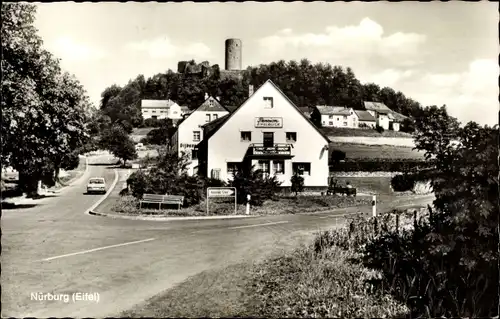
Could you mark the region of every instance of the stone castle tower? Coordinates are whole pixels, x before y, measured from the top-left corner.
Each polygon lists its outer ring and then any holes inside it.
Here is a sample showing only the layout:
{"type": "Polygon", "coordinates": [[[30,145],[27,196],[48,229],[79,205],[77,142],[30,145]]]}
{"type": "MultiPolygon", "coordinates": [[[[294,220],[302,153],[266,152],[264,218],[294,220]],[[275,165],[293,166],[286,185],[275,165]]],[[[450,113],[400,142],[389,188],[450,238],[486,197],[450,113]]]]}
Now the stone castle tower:
{"type": "Polygon", "coordinates": [[[231,71],[232,70],[241,70],[242,66],[242,41],[239,39],[227,39],[225,42],[225,70],[231,71]]]}

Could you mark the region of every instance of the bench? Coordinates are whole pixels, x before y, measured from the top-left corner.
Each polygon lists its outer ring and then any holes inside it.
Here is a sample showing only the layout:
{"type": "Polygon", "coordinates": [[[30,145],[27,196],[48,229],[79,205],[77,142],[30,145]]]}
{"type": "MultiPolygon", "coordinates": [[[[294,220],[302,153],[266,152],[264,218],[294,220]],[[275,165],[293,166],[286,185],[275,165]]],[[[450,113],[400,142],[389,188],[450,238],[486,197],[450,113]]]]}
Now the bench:
{"type": "Polygon", "coordinates": [[[140,208],[142,208],[142,204],[145,203],[149,203],[158,204],[160,210],[162,204],[169,205],[178,205],[179,210],[184,201],[184,196],[172,195],[150,194],[144,194],[142,199],[140,201],[140,208]]]}
{"type": "Polygon", "coordinates": [[[336,186],[334,187],[330,187],[327,191],[327,195],[334,194],[344,194],[348,196],[353,195],[355,198],[356,196],[356,188],[340,187],[336,186]]]}

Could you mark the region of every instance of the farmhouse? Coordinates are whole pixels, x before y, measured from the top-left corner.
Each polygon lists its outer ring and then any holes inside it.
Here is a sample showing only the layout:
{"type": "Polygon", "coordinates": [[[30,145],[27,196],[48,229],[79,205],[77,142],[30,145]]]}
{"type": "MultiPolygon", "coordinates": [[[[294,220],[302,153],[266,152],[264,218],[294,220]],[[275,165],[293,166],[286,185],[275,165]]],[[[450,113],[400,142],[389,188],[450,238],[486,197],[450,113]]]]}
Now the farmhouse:
{"type": "Polygon", "coordinates": [[[203,134],[202,125],[218,119],[224,115],[229,114],[229,110],[221,105],[215,98],[211,97],[206,94],[205,96],[205,100],[199,107],[188,114],[183,121],[178,124],[177,129],[170,140],[169,145],[170,149],[181,155],[186,154],[190,161],[187,174],[192,175],[196,173],[198,164],[198,152],[197,145],[203,138],[203,134]]]}
{"type": "Polygon", "coordinates": [[[190,110],[186,107],[182,107],[177,104],[171,100],[141,100],[141,110],[143,118],[146,119],[150,118],[157,119],[164,119],[168,118],[174,120],[178,120],[182,119],[183,115],[190,110]]]}
{"type": "Polygon", "coordinates": [[[267,175],[276,175],[282,186],[289,187],[292,175],[296,172],[304,177],[304,186],[309,187],[327,187],[329,170],[328,163],[328,138],[319,131],[298,107],[294,105],[272,81],[268,80],[239,107],[233,112],[203,126],[204,138],[198,146],[199,174],[226,181],[232,178],[234,172],[240,167],[248,169],[255,165],[256,169],[260,169],[267,175]]]}
{"type": "Polygon", "coordinates": [[[368,127],[375,128],[376,126],[377,121],[375,117],[369,112],[367,111],[356,110],[353,112],[355,112],[358,118],[359,127],[368,127]]]}
{"type": "Polygon", "coordinates": [[[317,105],[315,112],[320,113],[322,126],[327,127],[335,127],[358,128],[358,117],[352,108],[348,108],[343,106],[333,106],[317,105]]]}
{"type": "Polygon", "coordinates": [[[400,123],[407,117],[392,110],[383,103],[377,102],[364,101],[364,106],[367,111],[377,120],[377,124],[387,130],[391,129],[395,131],[399,131],[400,127],[400,123]]]}

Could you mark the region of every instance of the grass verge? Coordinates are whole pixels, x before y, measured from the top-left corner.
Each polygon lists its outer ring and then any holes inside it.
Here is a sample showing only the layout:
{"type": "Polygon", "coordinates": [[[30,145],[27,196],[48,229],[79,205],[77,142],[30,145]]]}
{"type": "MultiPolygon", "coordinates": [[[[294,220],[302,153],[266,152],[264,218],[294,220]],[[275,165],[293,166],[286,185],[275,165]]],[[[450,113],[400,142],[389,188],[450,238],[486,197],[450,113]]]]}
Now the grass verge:
{"type": "Polygon", "coordinates": [[[390,145],[371,145],[351,143],[333,142],[329,144],[329,153],[333,152],[333,150],[340,150],[346,154],[346,159],[395,159],[393,160],[402,159],[407,159],[424,160],[424,153],[412,149],[411,147],[390,145]]]}
{"type": "MultiPolygon", "coordinates": [[[[268,215],[293,214],[357,206],[367,205],[371,202],[371,198],[365,197],[320,196],[283,196],[275,199],[267,201],[261,206],[257,206],[251,207],[251,215],[268,215]]],[[[158,205],[151,205],[147,208],[139,209],[139,201],[131,196],[126,195],[117,199],[111,210],[116,213],[128,215],[151,215],[174,216],[216,216],[235,215],[234,202],[227,202],[223,203],[214,201],[209,201],[209,212],[207,215],[207,207],[205,201],[191,207],[179,209],[158,209],[158,205]]],[[[236,215],[244,215],[246,209],[244,205],[237,205],[236,215]]]]}
{"type": "Polygon", "coordinates": [[[337,317],[353,318],[362,317],[380,318],[385,317],[404,317],[409,310],[404,305],[396,301],[389,295],[376,292],[368,283],[371,278],[379,278],[379,274],[364,267],[360,264],[352,261],[357,253],[352,249],[343,249],[331,243],[336,241],[347,242],[351,240],[345,228],[339,231],[335,230],[319,234],[312,243],[305,244],[291,251],[270,256],[262,262],[239,264],[220,269],[206,271],[189,278],[184,282],[136,307],[120,315],[131,317],[239,317],[284,318],[337,317]]]}

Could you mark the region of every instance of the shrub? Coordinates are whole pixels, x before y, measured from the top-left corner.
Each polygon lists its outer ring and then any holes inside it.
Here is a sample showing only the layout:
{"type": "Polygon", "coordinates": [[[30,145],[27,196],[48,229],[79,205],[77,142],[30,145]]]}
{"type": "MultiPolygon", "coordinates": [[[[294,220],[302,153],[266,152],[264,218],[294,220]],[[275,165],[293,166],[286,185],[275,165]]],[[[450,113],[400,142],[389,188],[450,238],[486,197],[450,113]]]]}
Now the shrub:
{"type": "Polygon", "coordinates": [[[336,163],[340,162],[341,161],[345,160],[346,156],[346,153],[342,151],[338,150],[333,150],[331,154],[331,162],[336,163]]]}
{"type": "Polygon", "coordinates": [[[414,176],[409,174],[400,174],[393,176],[391,180],[391,185],[394,191],[399,192],[403,192],[412,190],[414,188],[416,181],[414,176]]]}
{"type": "Polygon", "coordinates": [[[242,204],[246,203],[248,194],[252,195],[250,203],[252,205],[261,206],[265,200],[272,199],[279,192],[281,183],[277,180],[276,176],[269,177],[263,176],[262,170],[255,170],[252,166],[252,170],[246,170],[240,169],[229,182],[229,184],[237,189],[237,199],[238,203],[242,204]]]}
{"type": "Polygon", "coordinates": [[[390,159],[360,159],[355,161],[350,161],[340,162],[335,165],[330,165],[330,171],[338,171],[342,172],[359,171],[372,172],[376,171],[399,172],[406,172],[425,169],[433,166],[433,162],[422,161],[411,159],[400,159],[396,160],[390,159]]]}
{"type": "Polygon", "coordinates": [[[131,174],[127,180],[127,184],[129,189],[130,194],[136,198],[142,198],[143,194],[149,192],[150,190],[150,185],[148,177],[142,170],[139,170],[131,174]]]}
{"type": "Polygon", "coordinates": [[[384,132],[384,128],[381,126],[377,124],[376,126],[376,130],[377,132],[382,133],[384,132]]]}
{"type": "Polygon", "coordinates": [[[301,176],[297,174],[294,174],[291,179],[291,191],[296,193],[294,194],[296,195],[304,190],[304,178],[301,176]]]}

